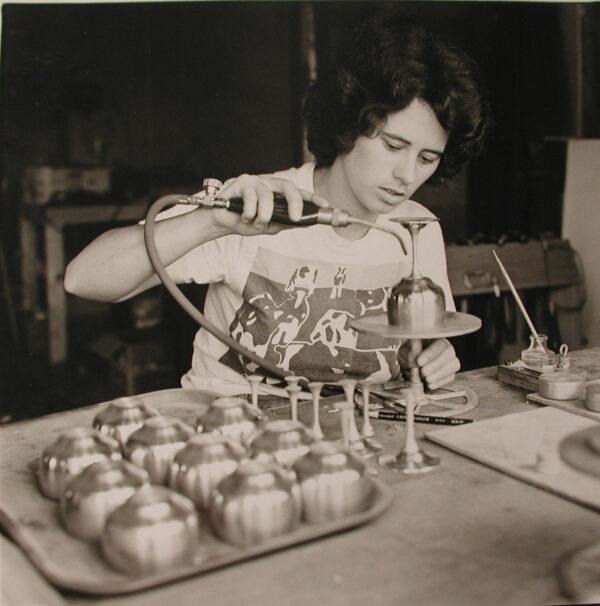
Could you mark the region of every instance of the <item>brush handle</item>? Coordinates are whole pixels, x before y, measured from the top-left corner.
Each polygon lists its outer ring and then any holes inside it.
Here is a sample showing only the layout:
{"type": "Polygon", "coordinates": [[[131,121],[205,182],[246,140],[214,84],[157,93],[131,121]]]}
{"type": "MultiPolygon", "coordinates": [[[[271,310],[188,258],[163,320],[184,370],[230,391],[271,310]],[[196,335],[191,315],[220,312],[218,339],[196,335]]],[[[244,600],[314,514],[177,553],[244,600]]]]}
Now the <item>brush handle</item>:
{"type": "Polygon", "coordinates": [[[527,323],[532,335],[535,337],[536,341],[539,341],[539,336],[528,314],[520,297],[517,292],[509,275],[503,264],[494,250],[491,251],[500,268],[506,281],[507,282],[523,316],[527,323]]]}

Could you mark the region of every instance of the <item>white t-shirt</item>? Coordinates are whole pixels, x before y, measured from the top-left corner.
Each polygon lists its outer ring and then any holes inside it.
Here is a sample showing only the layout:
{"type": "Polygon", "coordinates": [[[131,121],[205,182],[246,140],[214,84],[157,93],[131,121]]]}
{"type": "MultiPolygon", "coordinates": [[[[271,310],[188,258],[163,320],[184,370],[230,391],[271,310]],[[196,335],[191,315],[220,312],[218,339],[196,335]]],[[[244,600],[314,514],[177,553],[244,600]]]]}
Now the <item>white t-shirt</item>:
{"type": "MultiPolygon", "coordinates": [[[[399,373],[397,355],[398,341],[357,333],[348,323],[353,319],[367,315],[385,313],[389,289],[403,277],[410,274],[411,263],[395,237],[373,228],[361,239],[352,241],[341,238],[329,224],[285,230],[275,235],[247,236],[229,235],[197,247],[166,268],[172,278],[177,283],[210,283],[203,312],[211,321],[243,345],[291,374],[326,382],[336,381],[347,373],[384,382],[399,373]]],[[[201,328],[196,334],[191,368],[181,379],[182,388],[207,390],[225,395],[249,393],[249,385],[243,375],[258,372],[255,364],[234,351],[201,328]]],[[[437,222],[422,229],[418,241],[418,257],[421,274],[429,277],[445,290],[447,310],[455,309],[448,281],[442,231],[437,222]]],[[[300,188],[314,192],[313,177],[315,164],[310,163],[273,175],[293,182],[300,188]]],[[[393,216],[434,216],[418,202],[407,200],[388,215],[380,215],[376,222],[383,225],[393,216]]],[[[172,208],[160,215],[159,219],[190,211],[190,206],[172,208]]],[[[389,223],[397,231],[402,229],[398,223],[389,223]]]]}

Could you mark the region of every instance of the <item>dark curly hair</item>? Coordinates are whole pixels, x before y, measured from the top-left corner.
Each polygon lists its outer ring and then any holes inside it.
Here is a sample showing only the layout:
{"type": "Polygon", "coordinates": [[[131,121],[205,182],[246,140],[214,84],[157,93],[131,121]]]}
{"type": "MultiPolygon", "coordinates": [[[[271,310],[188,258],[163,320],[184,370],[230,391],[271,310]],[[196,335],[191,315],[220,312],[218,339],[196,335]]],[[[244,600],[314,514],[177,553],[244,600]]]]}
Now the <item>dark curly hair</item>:
{"type": "Polygon", "coordinates": [[[379,15],[364,22],[355,29],[344,47],[335,69],[326,76],[312,83],[307,93],[305,107],[308,147],[315,157],[318,166],[330,166],[339,154],[350,152],[358,135],[373,136],[389,113],[404,109],[416,98],[426,101],[436,114],[438,120],[449,136],[447,145],[438,167],[429,182],[435,184],[445,183],[459,173],[465,164],[481,151],[489,119],[489,109],[485,87],[480,80],[476,66],[467,56],[452,48],[421,26],[407,23],[398,15],[379,15]]]}

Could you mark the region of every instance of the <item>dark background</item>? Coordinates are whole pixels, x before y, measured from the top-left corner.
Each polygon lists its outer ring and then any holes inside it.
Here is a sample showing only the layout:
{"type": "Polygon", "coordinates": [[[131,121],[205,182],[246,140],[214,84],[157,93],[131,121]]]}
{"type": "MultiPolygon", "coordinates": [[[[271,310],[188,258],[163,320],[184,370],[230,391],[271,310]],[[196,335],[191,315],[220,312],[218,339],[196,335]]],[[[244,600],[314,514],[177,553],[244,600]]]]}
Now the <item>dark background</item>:
{"type": "MultiPolygon", "coordinates": [[[[23,199],[23,173],[26,166],[103,166],[111,170],[111,201],[125,204],[133,198],[155,199],[160,191],[198,190],[205,176],[225,178],[245,172],[270,172],[302,163],[302,95],[309,80],[302,38],[307,15],[314,19],[318,71],[330,67],[346,27],[375,10],[396,10],[421,21],[467,51],[479,63],[489,87],[495,123],[486,152],[460,176],[453,188],[442,190],[425,187],[415,196],[440,216],[448,242],[496,238],[506,233],[531,238],[550,231],[559,236],[565,137],[600,137],[600,97],[598,77],[600,10],[599,4],[452,2],[254,2],[189,2],[91,5],[3,5],[1,66],[3,309],[1,321],[2,353],[2,413],[16,419],[95,402],[122,393],[122,385],[112,363],[92,345],[106,333],[128,344],[131,339],[159,345],[168,361],[159,382],[140,383],[140,390],[178,385],[178,376],[188,368],[195,325],[162,293],[153,295],[162,307],[159,328],[131,335],[132,303],[104,305],[69,298],[69,361],[58,369],[48,363],[43,298],[34,314],[20,310],[18,219],[23,199]]],[[[108,225],[67,229],[67,261],[108,225]]],[[[75,200],[64,196],[50,204],[103,202],[89,194],[79,194],[75,200]]],[[[491,364],[496,360],[475,356],[466,367],[491,364]]],[[[187,293],[201,305],[203,292],[198,288],[187,293]]]]}

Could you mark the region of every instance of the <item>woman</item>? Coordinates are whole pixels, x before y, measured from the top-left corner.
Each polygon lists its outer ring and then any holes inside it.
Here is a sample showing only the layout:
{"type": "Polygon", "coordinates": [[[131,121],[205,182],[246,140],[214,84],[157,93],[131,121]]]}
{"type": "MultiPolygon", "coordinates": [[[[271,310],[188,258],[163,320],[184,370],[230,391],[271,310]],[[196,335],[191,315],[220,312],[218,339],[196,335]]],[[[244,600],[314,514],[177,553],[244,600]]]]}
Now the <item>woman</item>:
{"type": "MultiPolygon", "coordinates": [[[[457,174],[481,149],[488,119],[487,102],[472,62],[421,27],[404,24],[400,17],[378,16],[360,24],[345,46],[335,69],[310,87],[306,104],[307,142],[316,162],[270,175],[244,175],[228,181],[219,194],[222,198],[243,197],[245,209],[241,215],[214,209],[173,208],[162,215],[156,227],[156,243],[162,259],[175,282],[210,283],[204,314],[243,344],[288,372],[321,381],[333,381],[347,374],[383,382],[396,377],[408,361],[407,352],[392,341],[359,334],[350,327],[351,319],[384,311],[389,288],[410,272],[411,263],[395,238],[362,225],[289,228],[271,222],[274,191],[285,195],[291,220],[300,219],[303,200],[339,208],[368,221],[384,224],[394,217],[432,216],[425,208],[410,198],[424,182],[443,183],[457,174]]],[[[145,251],[141,224],[108,231],[87,247],[68,266],[64,285],[71,294],[108,301],[122,301],[158,283],[145,251]]],[[[256,371],[256,366],[201,329],[196,335],[191,369],[182,377],[182,386],[227,394],[248,393],[249,387],[244,375],[256,371]]],[[[430,389],[450,383],[461,366],[450,343],[443,338],[428,343],[416,361],[430,389]]],[[[443,238],[438,224],[425,227],[419,239],[420,271],[445,289],[447,310],[455,309],[447,278],[443,238]]]]}

